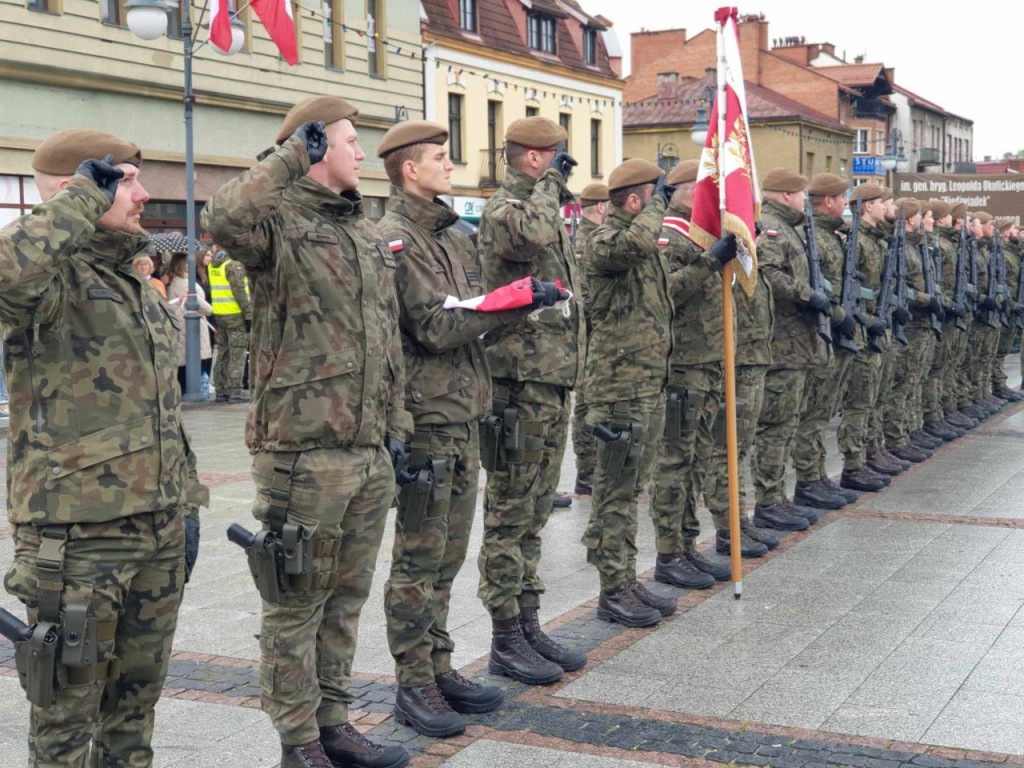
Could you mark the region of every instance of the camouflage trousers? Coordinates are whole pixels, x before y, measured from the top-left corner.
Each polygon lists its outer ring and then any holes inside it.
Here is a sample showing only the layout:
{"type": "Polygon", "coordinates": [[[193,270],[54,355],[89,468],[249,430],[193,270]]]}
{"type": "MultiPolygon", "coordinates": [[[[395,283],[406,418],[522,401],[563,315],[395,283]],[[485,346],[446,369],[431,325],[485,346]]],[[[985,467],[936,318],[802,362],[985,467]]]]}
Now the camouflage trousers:
{"type": "MultiPolygon", "coordinates": [[[[679,440],[670,440],[665,431],[657,437],[659,441],[650,510],[656,536],[658,554],[676,554],[693,547],[700,531],[697,510],[706,479],[713,480],[722,473],[714,471],[715,422],[719,418],[720,404],[724,397],[724,373],[722,364],[707,364],[673,371],[670,389],[679,389],[685,402],[685,415],[679,440]]],[[[718,506],[714,521],[717,527],[728,526],[724,510],[718,506]]]]}
{"type": "Polygon", "coordinates": [[[784,486],[785,472],[801,414],[806,406],[805,392],[810,372],[809,368],[769,368],[765,380],[764,402],[757,425],[754,465],[754,485],[757,504],[766,506],[777,503],[788,497],[784,486]]]}
{"type": "Polygon", "coordinates": [[[929,360],[934,338],[932,331],[928,327],[918,326],[904,329],[908,345],[894,345],[899,347],[895,352],[893,380],[889,397],[883,401],[884,408],[883,413],[885,444],[886,450],[893,451],[905,446],[909,440],[909,433],[916,428],[914,398],[923,376],[925,367],[929,360]]]}
{"type": "MultiPolygon", "coordinates": [[[[29,768],[112,766],[147,768],[153,763],[151,743],[155,708],[166,676],[184,583],[184,520],[187,508],[159,512],[139,514],[102,523],[70,525],[65,549],[61,609],[70,604],[87,604],[98,623],[98,662],[120,661],[120,675],[58,690],[56,706],[48,709],[31,706],[29,730],[29,768]]],[[[39,528],[24,523],[14,527],[15,558],[5,578],[5,589],[27,606],[30,621],[34,619],[38,601],[36,558],[40,545],[39,528]]]]}
{"type": "Polygon", "coordinates": [[[547,425],[544,437],[528,437],[528,450],[539,453],[536,462],[510,464],[488,475],[484,503],[484,535],[478,562],[480,577],[478,596],[494,619],[507,619],[518,615],[521,608],[538,609],[545,586],[538,572],[541,555],[541,533],[548,520],[559,477],[568,434],[569,410],[569,393],[564,387],[530,382],[517,382],[511,388],[510,394],[520,409],[520,420],[547,425]]]}
{"type": "Polygon", "coordinates": [[[866,459],[868,433],[871,417],[877,398],[877,393],[884,356],[867,348],[853,356],[849,366],[848,382],[842,396],[842,417],[837,432],[837,436],[839,448],[844,457],[844,470],[852,471],[864,467],[866,459]]]}
{"type": "Polygon", "coordinates": [[[617,475],[609,473],[607,465],[607,445],[599,441],[595,468],[592,513],[581,541],[588,549],[587,558],[598,570],[601,590],[610,590],[636,579],[636,567],[638,515],[638,501],[641,491],[651,479],[659,441],[664,430],[665,406],[664,393],[654,396],[618,403],[591,403],[588,409],[588,425],[592,428],[600,424],[611,426],[613,430],[628,428],[632,424],[638,424],[642,432],[640,455],[626,460],[625,465],[617,475]]]}
{"type": "Polygon", "coordinates": [[[216,359],[213,371],[213,382],[217,395],[227,395],[238,393],[242,388],[246,357],[249,344],[249,334],[246,330],[243,315],[217,315],[216,359]]]}
{"type": "Polygon", "coordinates": [[[924,397],[925,382],[934,358],[936,338],[934,332],[930,332],[930,338],[926,345],[925,351],[920,360],[920,367],[916,374],[916,383],[908,400],[908,410],[909,416],[908,429],[912,431],[919,430],[923,427],[924,397]]]}
{"type": "Polygon", "coordinates": [[[993,389],[998,389],[1007,385],[1007,378],[1004,368],[1005,358],[1009,355],[1014,344],[1020,337],[1021,332],[1014,324],[1016,318],[1011,315],[1009,328],[1001,328],[998,341],[997,352],[993,360],[991,371],[993,389]]]}
{"type": "Polygon", "coordinates": [[[992,378],[991,373],[994,359],[997,355],[999,335],[999,330],[979,321],[975,320],[972,327],[972,353],[970,361],[971,389],[973,401],[983,400],[992,394],[992,378]]]}
{"type": "MultiPolygon", "coordinates": [[[[751,458],[755,444],[758,423],[763,409],[765,394],[765,380],[769,366],[759,365],[736,365],[736,393],[737,407],[743,406],[737,420],[738,474],[740,517],[746,516],[746,489],[751,480],[751,458]]],[[[705,481],[705,501],[717,525],[721,520],[721,530],[728,527],[727,517],[729,508],[728,483],[727,447],[724,443],[716,442],[713,448],[710,473],[705,481]]]]}
{"type": "Polygon", "coordinates": [[[922,411],[923,423],[928,424],[942,420],[945,416],[942,387],[943,383],[943,373],[946,363],[950,342],[947,336],[947,329],[944,325],[941,339],[934,338],[930,364],[927,370],[922,387],[922,411]]]}
{"type": "Polygon", "coordinates": [[[838,347],[827,365],[814,367],[809,371],[806,385],[805,406],[796,431],[792,453],[797,483],[810,483],[826,477],[826,454],[825,435],[828,425],[836,411],[837,404],[845,388],[854,354],[838,347]]]}
{"type": "Polygon", "coordinates": [[[582,390],[576,391],[572,419],[572,432],[573,446],[576,459],[576,469],[578,478],[592,482],[594,474],[597,446],[597,440],[586,423],[588,408],[582,390]]]}
{"type": "Polygon", "coordinates": [[[941,366],[941,396],[942,408],[945,414],[949,414],[968,403],[962,402],[960,377],[962,372],[966,350],[967,333],[956,328],[955,323],[950,322],[943,325],[943,358],[941,366]]]}
{"type": "Polygon", "coordinates": [[[453,580],[465,562],[476,505],[480,462],[478,423],[474,421],[466,424],[421,427],[424,437],[429,443],[429,458],[445,460],[447,467],[443,498],[429,503],[420,520],[418,510],[410,510],[405,498],[401,498],[397,514],[390,577],[385,587],[385,610],[389,646],[396,663],[396,677],[400,686],[413,687],[433,684],[435,677],[450,671],[454,643],[448,631],[447,622],[453,580]]]}
{"type": "Polygon", "coordinates": [[[895,371],[895,363],[898,349],[901,345],[890,337],[884,352],[880,354],[882,358],[878,381],[878,386],[873,406],[871,410],[866,445],[866,449],[869,454],[881,451],[885,448],[885,435],[883,426],[885,406],[891,394],[895,371]]]}
{"type": "MultiPolygon", "coordinates": [[[[381,446],[345,448],[318,448],[297,453],[291,477],[287,521],[315,528],[317,555],[313,561],[314,579],[329,577],[329,586],[286,591],[277,605],[263,600],[260,636],[260,687],[262,707],[277,730],[283,745],[300,745],[319,739],[319,728],[345,723],[353,697],[348,691],[360,612],[368,596],[388,513],[395,494],[395,479],[390,459],[381,446]]],[[[258,490],[253,516],[266,522],[275,473],[275,453],[264,451],[255,455],[251,474],[258,490]]]]}

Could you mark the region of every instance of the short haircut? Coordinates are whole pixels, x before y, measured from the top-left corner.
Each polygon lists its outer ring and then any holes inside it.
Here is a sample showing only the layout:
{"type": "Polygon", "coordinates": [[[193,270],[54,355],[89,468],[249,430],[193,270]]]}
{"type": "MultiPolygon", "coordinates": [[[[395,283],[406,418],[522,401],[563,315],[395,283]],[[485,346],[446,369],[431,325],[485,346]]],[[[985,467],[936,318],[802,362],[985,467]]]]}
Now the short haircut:
{"type": "Polygon", "coordinates": [[[527,149],[525,146],[511,141],[506,141],[504,149],[505,159],[506,165],[514,168],[518,170],[521,162],[525,156],[527,149]]]}
{"type": "Polygon", "coordinates": [[[837,197],[834,195],[820,195],[814,194],[808,196],[810,204],[813,206],[817,206],[822,204],[827,197],[837,197]]]}
{"type": "Polygon", "coordinates": [[[635,194],[639,197],[643,197],[643,188],[649,186],[653,186],[654,182],[643,183],[617,189],[609,192],[609,201],[617,207],[622,208],[624,207],[628,198],[631,194],[635,194]]]}
{"type": "Polygon", "coordinates": [[[406,161],[419,162],[427,148],[431,146],[438,146],[425,143],[418,143],[399,148],[389,153],[384,159],[385,170],[390,182],[397,186],[403,186],[404,182],[402,167],[406,161]]]}

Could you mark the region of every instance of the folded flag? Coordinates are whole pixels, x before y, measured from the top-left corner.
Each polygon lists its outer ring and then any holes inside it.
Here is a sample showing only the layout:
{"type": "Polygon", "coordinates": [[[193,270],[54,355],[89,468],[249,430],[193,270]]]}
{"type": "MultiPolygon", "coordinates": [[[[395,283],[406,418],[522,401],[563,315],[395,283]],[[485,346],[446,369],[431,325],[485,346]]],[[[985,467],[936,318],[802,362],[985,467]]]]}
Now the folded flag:
{"type": "MultiPolygon", "coordinates": [[[[530,306],[533,302],[532,277],[526,277],[483,295],[466,299],[460,299],[452,295],[447,296],[443,306],[447,309],[462,309],[485,312],[501,311],[530,306]]],[[[555,283],[559,290],[564,290],[557,279],[555,283]]]]}

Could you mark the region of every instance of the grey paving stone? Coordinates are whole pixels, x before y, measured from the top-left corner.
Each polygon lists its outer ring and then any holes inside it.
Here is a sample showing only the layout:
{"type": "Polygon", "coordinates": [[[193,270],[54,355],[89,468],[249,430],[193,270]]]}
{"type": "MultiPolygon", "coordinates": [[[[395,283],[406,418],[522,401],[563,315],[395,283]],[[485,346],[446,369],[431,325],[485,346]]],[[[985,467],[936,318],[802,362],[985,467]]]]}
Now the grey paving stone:
{"type": "Polygon", "coordinates": [[[653,709],[687,713],[696,713],[720,717],[724,717],[749,695],[749,691],[713,688],[705,685],[696,685],[683,683],[667,686],[647,698],[644,706],[653,709]]]}
{"type": "Polygon", "coordinates": [[[986,691],[964,689],[956,694],[924,735],[925,739],[930,743],[980,750],[1014,753],[1024,752],[1024,696],[1003,694],[986,691]]]}
{"type": "Polygon", "coordinates": [[[847,675],[845,679],[838,676],[785,668],[777,673],[728,714],[731,719],[802,728],[818,728],[849,696],[867,675],[847,675]]]}
{"type": "Polygon", "coordinates": [[[574,681],[557,693],[559,697],[580,699],[594,701],[613,702],[628,706],[641,706],[652,695],[670,683],[664,677],[660,680],[639,677],[634,675],[610,674],[600,669],[594,672],[589,673],[574,681]]]}

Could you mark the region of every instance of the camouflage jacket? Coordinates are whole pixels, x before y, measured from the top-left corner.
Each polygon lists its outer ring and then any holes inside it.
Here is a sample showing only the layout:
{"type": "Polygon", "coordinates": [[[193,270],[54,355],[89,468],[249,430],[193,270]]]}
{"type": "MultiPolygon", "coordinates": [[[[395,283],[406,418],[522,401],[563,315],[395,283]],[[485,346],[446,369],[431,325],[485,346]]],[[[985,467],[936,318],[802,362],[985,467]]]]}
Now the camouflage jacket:
{"type": "Polygon", "coordinates": [[[250,298],[246,282],[247,278],[244,263],[229,258],[225,272],[234,299],[241,310],[243,317],[247,322],[252,320],[252,311],[250,298]]]}
{"type": "Polygon", "coordinates": [[[493,378],[547,383],[571,388],[582,381],[586,347],[586,328],[581,313],[582,298],[579,271],[561,216],[561,205],[572,199],[557,171],[548,170],[537,180],[513,168],[507,168],[505,181],[484,207],[480,222],[478,249],[488,291],[529,275],[548,281],[558,280],[578,298],[559,311],[548,310],[535,314],[526,323],[504,326],[487,334],[488,356],[493,378]]]}
{"type": "Polygon", "coordinates": [[[719,261],[710,256],[688,237],[690,211],[670,207],[663,221],[659,242],[668,273],[669,287],[675,310],[673,324],[673,347],[670,363],[673,370],[708,363],[721,363],[724,358],[724,337],[721,272],[719,261]]]}
{"type": "Polygon", "coordinates": [[[758,269],[753,296],[748,296],[743,289],[733,290],[737,328],[735,365],[760,366],[769,366],[772,360],[772,342],[775,324],[775,312],[771,286],[763,271],[758,269]]]}
{"type": "Polygon", "coordinates": [[[1006,298],[1007,304],[1010,309],[1015,309],[1018,305],[1017,299],[1018,295],[1019,280],[1021,268],[1020,251],[1017,245],[1011,241],[1004,241],[1003,247],[1006,263],[1006,298]]]}
{"type": "Polygon", "coordinates": [[[590,315],[593,327],[586,370],[585,389],[588,403],[603,403],[642,398],[660,393],[665,386],[672,343],[672,305],[669,297],[666,270],[657,242],[665,207],[659,198],[648,203],[642,212],[635,216],[611,204],[607,219],[589,238],[583,266],[591,299],[590,315]]]}
{"type": "Polygon", "coordinates": [[[248,171],[225,185],[205,204],[202,223],[215,239],[246,265],[252,287],[253,325],[250,345],[252,398],[245,432],[249,450],[295,451],[315,448],[381,445],[386,434],[405,440],[413,424],[404,406],[403,356],[398,326],[399,308],[395,288],[396,261],[377,228],[363,216],[360,196],[355,192],[336,194],[306,176],[310,166],[304,142],[294,136],[248,171]]]}
{"type": "MultiPolygon", "coordinates": [[[[579,262],[586,258],[586,245],[590,237],[599,226],[594,222],[582,217],[576,234],[577,260],[579,262]]],[[[585,272],[581,266],[579,271],[580,287],[580,297],[588,339],[590,333],[589,300],[585,272]]]]}
{"type": "Polygon", "coordinates": [[[479,337],[498,326],[524,319],[526,311],[486,312],[443,308],[447,296],[465,299],[484,294],[482,274],[474,246],[467,236],[452,227],[460,218],[443,202],[422,199],[399,187],[392,186],[387,215],[378,223],[398,261],[396,284],[401,313],[400,320],[406,379],[406,406],[417,425],[463,424],[491,412],[491,382],[484,344],[479,337]]]}
{"type": "Polygon", "coordinates": [[[985,238],[977,239],[976,252],[977,274],[977,296],[979,302],[988,296],[989,284],[988,274],[991,251],[991,238],[985,238]]]}
{"type": "MultiPolygon", "coordinates": [[[[827,292],[832,305],[832,326],[837,326],[845,320],[847,314],[841,305],[842,295],[843,273],[849,229],[842,218],[830,216],[815,210],[813,214],[816,240],[819,256],[822,275],[832,286],[827,292]]],[[[859,350],[865,342],[864,328],[858,325],[854,340],[859,350]]],[[[833,333],[833,340],[838,341],[838,333],[833,333]]]]}
{"type": "Polygon", "coordinates": [[[912,291],[908,293],[908,304],[913,318],[909,327],[927,327],[930,322],[930,315],[927,309],[931,296],[925,291],[921,249],[922,240],[920,232],[915,230],[906,232],[906,275],[907,285],[912,291]]]}
{"type": "Polygon", "coordinates": [[[776,320],[772,349],[772,365],[784,368],[798,368],[827,362],[829,351],[817,334],[815,313],[806,304],[812,292],[809,283],[809,271],[806,245],[798,228],[804,224],[804,213],[769,199],[762,207],[762,233],[757,241],[759,269],[763,269],[772,288],[776,320]]]}
{"type": "MultiPolygon", "coordinates": [[[[939,234],[939,247],[941,251],[941,280],[944,297],[948,307],[952,304],[955,298],[955,288],[958,250],[960,232],[952,227],[937,227],[939,234]]],[[[947,323],[956,319],[952,315],[947,315],[947,323]]]]}
{"type": "Polygon", "coordinates": [[[195,463],[182,422],[177,374],[178,316],[147,281],[141,280],[131,266],[132,258],[147,246],[147,238],[95,227],[95,222],[110,207],[107,198],[89,180],[76,176],[67,187],[0,231],[0,312],[4,341],[4,374],[10,394],[10,422],[8,432],[7,503],[11,522],[21,524],[95,523],[180,506],[206,503],[205,489],[195,480],[195,463]]]}
{"type": "Polygon", "coordinates": [[[861,284],[875,292],[875,300],[862,302],[862,310],[869,322],[875,320],[876,303],[881,291],[881,277],[888,251],[888,245],[884,236],[884,232],[880,225],[872,225],[862,220],[857,245],[857,259],[859,271],[865,276],[861,284]]]}

